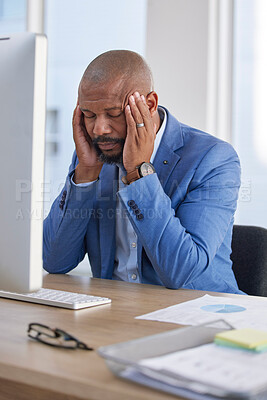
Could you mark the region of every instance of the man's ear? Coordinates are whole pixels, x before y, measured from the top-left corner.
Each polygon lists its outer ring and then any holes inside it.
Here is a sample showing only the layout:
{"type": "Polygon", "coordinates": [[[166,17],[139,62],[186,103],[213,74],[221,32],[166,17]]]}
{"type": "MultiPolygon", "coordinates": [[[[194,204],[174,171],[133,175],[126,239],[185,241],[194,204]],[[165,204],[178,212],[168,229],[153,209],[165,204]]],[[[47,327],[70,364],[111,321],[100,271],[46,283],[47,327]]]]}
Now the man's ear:
{"type": "Polygon", "coordinates": [[[151,116],[153,117],[157,111],[158,103],[158,96],[156,92],[152,91],[146,96],[146,102],[149,108],[151,116]]]}

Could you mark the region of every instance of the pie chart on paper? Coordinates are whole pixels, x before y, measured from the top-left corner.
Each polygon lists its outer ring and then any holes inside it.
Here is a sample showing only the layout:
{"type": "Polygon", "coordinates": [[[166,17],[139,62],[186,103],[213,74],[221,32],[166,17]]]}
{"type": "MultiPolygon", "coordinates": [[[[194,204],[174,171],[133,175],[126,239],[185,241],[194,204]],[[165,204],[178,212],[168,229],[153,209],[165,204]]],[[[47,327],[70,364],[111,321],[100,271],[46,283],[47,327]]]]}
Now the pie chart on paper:
{"type": "Polygon", "coordinates": [[[201,310],[214,313],[230,313],[241,312],[246,310],[246,308],[241,306],[236,305],[224,304],[215,304],[213,305],[206,305],[201,307],[200,306],[201,310]]]}

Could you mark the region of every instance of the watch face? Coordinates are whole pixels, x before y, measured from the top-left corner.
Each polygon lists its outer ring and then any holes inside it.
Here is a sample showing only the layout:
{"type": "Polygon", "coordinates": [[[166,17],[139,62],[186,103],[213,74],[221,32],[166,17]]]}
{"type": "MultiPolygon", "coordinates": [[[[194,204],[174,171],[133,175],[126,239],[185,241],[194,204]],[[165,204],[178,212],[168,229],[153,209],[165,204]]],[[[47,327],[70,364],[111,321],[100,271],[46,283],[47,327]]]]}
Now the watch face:
{"type": "Polygon", "coordinates": [[[154,167],[149,163],[143,163],[140,167],[140,174],[143,176],[149,175],[154,173],[155,171],[154,167]]]}

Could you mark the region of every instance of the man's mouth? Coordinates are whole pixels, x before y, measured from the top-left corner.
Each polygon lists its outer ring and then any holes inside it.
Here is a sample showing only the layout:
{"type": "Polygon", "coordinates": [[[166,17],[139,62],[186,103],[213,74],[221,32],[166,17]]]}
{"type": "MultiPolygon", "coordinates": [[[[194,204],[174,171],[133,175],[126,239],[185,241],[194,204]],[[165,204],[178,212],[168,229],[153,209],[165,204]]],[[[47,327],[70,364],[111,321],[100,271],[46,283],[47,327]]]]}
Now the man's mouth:
{"type": "Polygon", "coordinates": [[[120,143],[116,142],[115,143],[113,142],[101,143],[100,141],[98,144],[97,142],[98,147],[103,151],[104,150],[112,150],[118,147],[119,147],[120,143]]]}
{"type": "Polygon", "coordinates": [[[108,137],[104,137],[97,137],[92,140],[95,147],[96,152],[99,157],[100,161],[104,163],[113,164],[118,163],[122,163],[122,159],[123,149],[125,141],[125,139],[108,137]]]}
{"type": "Polygon", "coordinates": [[[104,151],[118,150],[121,149],[125,141],[125,140],[121,138],[102,137],[98,137],[93,139],[93,143],[101,152],[104,151]]]}

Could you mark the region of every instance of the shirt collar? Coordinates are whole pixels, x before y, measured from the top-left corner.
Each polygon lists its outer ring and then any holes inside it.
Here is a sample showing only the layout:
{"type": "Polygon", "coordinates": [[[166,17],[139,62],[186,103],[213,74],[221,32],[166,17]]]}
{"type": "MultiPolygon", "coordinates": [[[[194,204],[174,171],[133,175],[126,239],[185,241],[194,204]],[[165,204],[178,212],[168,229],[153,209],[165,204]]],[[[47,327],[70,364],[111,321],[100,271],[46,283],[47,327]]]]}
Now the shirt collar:
{"type": "Polygon", "coordinates": [[[150,162],[153,163],[155,157],[161,141],[166,125],[167,121],[167,115],[164,109],[160,107],[158,107],[158,111],[160,115],[162,122],[161,126],[158,132],[157,133],[156,138],[154,142],[154,148],[153,152],[151,156],[150,162]]]}

